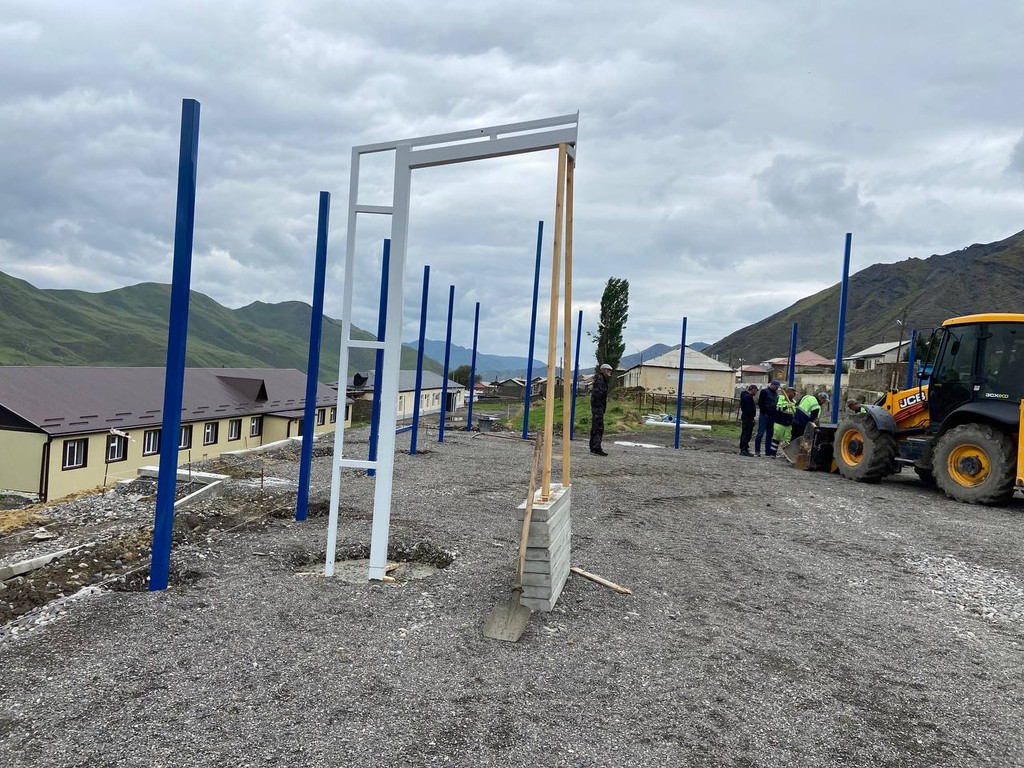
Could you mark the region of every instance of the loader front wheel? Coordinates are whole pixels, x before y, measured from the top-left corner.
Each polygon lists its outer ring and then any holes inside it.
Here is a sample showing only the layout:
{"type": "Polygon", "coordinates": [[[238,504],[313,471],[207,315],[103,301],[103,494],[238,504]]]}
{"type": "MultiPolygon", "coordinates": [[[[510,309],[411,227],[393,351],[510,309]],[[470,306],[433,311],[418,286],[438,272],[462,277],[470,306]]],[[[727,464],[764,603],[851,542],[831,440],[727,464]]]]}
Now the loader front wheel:
{"type": "Polygon", "coordinates": [[[933,469],[938,486],[951,498],[964,503],[987,505],[1000,504],[1012,497],[1015,485],[1015,455],[1013,442],[1009,435],[987,424],[965,424],[951,429],[940,437],[933,453],[933,469]]]}
{"type": "Polygon", "coordinates": [[[837,428],[834,455],[838,470],[843,477],[861,482],[876,482],[893,473],[895,466],[895,458],[898,452],[896,441],[891,433],[880,430],[874,420],[868,414],[859,414],[842,422],[837,428]]]}

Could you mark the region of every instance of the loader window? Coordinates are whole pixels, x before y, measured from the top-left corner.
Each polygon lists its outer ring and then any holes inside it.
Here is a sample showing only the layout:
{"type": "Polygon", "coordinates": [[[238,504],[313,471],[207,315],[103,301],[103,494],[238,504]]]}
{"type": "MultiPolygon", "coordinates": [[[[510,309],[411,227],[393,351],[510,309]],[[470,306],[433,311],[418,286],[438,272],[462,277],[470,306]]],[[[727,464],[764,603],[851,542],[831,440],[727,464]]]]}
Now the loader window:
{"type": "Polygon", "coordinates": [[[930,382],[929,398],[929,409],[933,426],[939,424],[950,412],[971,399],[973,386],[972,378],[977,349],[978,325],[945,328],[945,335],[940,337],[940,346],[930,382]]]}
{"type": "Polygon", "coordinates": [[[990,324],[982,339],[980,376],[983,380],[980,392],[982,397],[1018,400],[1024,395],[1024,328],[1018,324],[990,324]]]}

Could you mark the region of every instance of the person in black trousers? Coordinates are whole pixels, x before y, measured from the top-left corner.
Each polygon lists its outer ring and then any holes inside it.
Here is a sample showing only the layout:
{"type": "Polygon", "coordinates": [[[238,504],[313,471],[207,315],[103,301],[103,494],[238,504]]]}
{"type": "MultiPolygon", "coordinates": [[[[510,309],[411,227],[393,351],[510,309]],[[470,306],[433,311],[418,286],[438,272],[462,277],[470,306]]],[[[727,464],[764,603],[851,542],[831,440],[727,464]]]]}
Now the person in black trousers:
{"type": "Polygon", "coordinates": [[[754,442],[756,456],[761,456],[762,437],[765,441],[765,456],[771,456],[771,444],[774,426],[774,417],[777,406],[778,391],[781,385],[778,380],[773,380],[768,386],[760,391],[757,404],[760,412],[758,419],[757,431],[754,442]]]}
{"type": "Polygon", "coordinates": [[[740,398],[741,431],[740,442],[740,456],[753,456],[749,450],[750,439],[753,435],[754,424],[756,416],[756,405],[753,394],[757,389],[757,385],[751,384],[741,393],[740,398]]]}
{"type": "Polygon", "coordinates": [[[594,378],[591,395],[591,405],[592,423],[590,435],[590,452],[597,455],[604,456],[609,455],[602,449],[602,442],[604,430],[604,416],[606,408],[609,380],[612,370],[609,364],[603,363],[594,378]]]}

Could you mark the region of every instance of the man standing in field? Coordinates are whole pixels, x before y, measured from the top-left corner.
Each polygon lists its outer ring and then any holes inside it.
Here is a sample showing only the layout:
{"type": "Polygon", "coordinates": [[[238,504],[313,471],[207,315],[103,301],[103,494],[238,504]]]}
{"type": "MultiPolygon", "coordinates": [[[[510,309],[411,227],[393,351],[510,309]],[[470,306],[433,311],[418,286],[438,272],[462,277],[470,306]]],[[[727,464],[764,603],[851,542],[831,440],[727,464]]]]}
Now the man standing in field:
{"type": "Polygon", "coordinates": [[[740,455],[748,457],[753,455],[749,449],[749,444],[752,437],[756,415],[756,403],[754,399],[754,394],[758,389],[755,384],[751,384],[741,393],[740,400],[741,422],[740,449],[740,455]]]}
{"type": "Polygon", "coordinates": [[[605,362],[599,368],[594,378],[591,395],[591,407],[592,423],[590,437],[590,452],[597,455],[604,456],[609,455],[602,449],[602,444],[604,429],[604,417],[606,408],[609,385],[609,378],[612,372],[612,367],[605,362]]]}

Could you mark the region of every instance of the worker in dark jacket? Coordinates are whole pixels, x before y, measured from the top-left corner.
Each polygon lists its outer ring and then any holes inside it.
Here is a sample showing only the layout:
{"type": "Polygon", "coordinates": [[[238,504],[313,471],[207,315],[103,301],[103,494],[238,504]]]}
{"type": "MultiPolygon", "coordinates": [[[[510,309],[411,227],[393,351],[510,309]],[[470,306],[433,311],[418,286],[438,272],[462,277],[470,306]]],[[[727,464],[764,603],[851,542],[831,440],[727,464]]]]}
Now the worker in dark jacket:
{"type": "Polygon", "coordinates": [[[772,380],[768,386],[760,391],[757,404],[760,412],[758,419],[758,427],[754,443],[755,447],[755,455],[761,456],[762,438],[765,442],[765,456],[771,455],[771,446],[774,424],[774,417],[777,405],[778,392],[781,385],[778,380],[772,380]]]}
{"type": "Polygon", "coordinates": [[[594,378],[591,395],[591,405],[592,423],[590,437],[590,449],[591,453],[602,456],[609,455],[602,449],[602,442],[604,430],[604,418],[609,387],[609,378],[612,372],[612,368],[609,364],[603,363],[594,378]]]}
{"type": "Polygon", "coordinates": [[[753,435],[754,424],[756,417],[756,403],[752,394],[758,390],[756,384],[751,384],[740,394],[740,413],[741,419],[740,456],[753,456],[749,450],[750,439],[753,435]]]}

